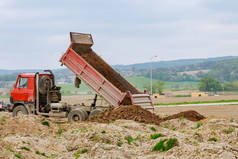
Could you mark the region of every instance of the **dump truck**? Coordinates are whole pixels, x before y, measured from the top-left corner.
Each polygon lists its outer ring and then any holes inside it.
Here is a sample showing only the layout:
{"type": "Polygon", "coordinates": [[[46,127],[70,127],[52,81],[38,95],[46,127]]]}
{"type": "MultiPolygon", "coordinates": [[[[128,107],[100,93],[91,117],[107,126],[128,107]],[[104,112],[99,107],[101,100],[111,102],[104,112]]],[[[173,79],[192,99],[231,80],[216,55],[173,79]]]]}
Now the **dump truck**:
{"type": "Polygon", "coordinates": [[[61,63],[74,73],[76,77],[76,81],[84,81],[88,86],[112,105],[114,106],[125,105],[139,105],[146,109],[153,109],[152,101],[151,100],[150,95],[143,93],[139,91],[124,78],[114,69],[92,50],[93,40],[91,34],[86,34],[70,32],[71,43],[65,54],[60,59],[61,63]]]}
{"type": "Polygon", "coordinates": [[[38,72],[34,73],[27,73],[19,74],[15,84],[11,92],[10,100],[11,104],[9,110],[12,111],[13,116],[33,114],[54,117],[63,117],[68,118],[68,121],[86,120],[89,116],[93,116],[103,110],[96,106],[97,97],[98,95],[104,98],[111,106],[128,105],[139,105],[146,109],[153,109],[152,101],[149,95],[140,92],[92,50],[93,40],[91,34],[86,34],[71,32],[70,34],[71,44],[67,50],[60,59],[60,62],[75,74],[75,86],[79,87],[81,80],[87,84],[89,88],[90,88],[96,92],[95,97],[91,105],[87,106],[83,104],[70,105],[66,103],[61,102],[61,88],[55,85],[55,76],[51,70],[46,70],[42,73],[38,72]]]}

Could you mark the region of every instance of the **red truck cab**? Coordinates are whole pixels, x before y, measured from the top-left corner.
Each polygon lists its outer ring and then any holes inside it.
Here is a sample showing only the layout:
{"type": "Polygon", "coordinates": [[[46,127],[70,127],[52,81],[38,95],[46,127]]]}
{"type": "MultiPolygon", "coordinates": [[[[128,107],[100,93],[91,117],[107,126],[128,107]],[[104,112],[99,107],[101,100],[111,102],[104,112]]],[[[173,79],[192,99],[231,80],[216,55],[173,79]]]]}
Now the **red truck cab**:
{"type": "Polygon", "coordinates": [[[18,102],[16,101],[23,102],[34,102],[35,98],[35,73],[25,73],[23,74],[19,74],[17,78],[16,82],[12,90],[11,91],[11,102],[18,102]]]}
{"type": "MultiPolygon", "coordinates": [[[[36,87],[36,73],[23,73],[18,75],[16,82],[14,86],[11,90],[10,95],[10,102],[11,102],[13,106],[19,104],[26,104],[30,103],[34,104],[35,103],[36,87]]],[[[39,74],[39,77],[46,76],[52,79],[51,74],[47,74],[43,73],[45,74],[39,74]]]]}

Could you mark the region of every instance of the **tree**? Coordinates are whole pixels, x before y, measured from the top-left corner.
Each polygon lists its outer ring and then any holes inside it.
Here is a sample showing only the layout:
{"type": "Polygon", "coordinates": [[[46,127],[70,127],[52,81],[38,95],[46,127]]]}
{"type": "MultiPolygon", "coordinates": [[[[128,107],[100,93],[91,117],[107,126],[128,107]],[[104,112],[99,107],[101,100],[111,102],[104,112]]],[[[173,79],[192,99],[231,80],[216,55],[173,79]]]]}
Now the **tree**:
{"type": "Polygon", "coordinates": [[[237,80],[233,82],[224,82],[223,87],[225,91],[237,91],[238,89],[238,80],[237,80]]]}
{"type": "Polygon", "coordinates": [[[200,80],[199,86],[199,90],[201,91],[205,91],[208,92],[212,91],[216,92],[222,90],[222,87],[219,81],[217,80],[212,76],[208,76],[203,78],[200,80]]]}
{"type": "MultiPolygon", "coordinates": [[[[162,94],[163,93],[164,85],[165,84],[164,81],[158,80],[156,81],[152,84],[152,93],[157,93],[162,94]]],[[[147,85],[147,90],[150,90],[150,84],[147,85]]]]}

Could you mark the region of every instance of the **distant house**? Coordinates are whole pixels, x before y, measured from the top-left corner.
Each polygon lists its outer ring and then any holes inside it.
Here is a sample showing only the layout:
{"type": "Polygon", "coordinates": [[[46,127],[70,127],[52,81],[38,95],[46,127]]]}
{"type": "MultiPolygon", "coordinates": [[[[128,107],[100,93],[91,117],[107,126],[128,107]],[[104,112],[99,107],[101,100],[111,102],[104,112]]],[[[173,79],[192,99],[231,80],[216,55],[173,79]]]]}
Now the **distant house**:
{"type": "Polygon", "coordinates": [[[203,97],[208,96],[208,93],[204,92],[192,92],[191,95],[191,97],[203,97]]]}

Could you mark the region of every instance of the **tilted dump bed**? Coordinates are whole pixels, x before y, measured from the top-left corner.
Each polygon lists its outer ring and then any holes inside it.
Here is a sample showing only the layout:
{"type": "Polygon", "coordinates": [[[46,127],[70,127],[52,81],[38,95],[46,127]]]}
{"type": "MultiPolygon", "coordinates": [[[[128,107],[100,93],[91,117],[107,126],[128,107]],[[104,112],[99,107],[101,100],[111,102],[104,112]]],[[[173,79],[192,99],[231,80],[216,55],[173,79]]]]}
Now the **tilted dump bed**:
{"type": "Polygon", "coordinates": [[[82,80],[91,88],[95,91],[111,104],[114,106],[131,104],[140,105],[145,108],[151,109],[153,106],[149,94],[143,94],[140,92],[108,64],[91,49],[91,47],[93,44],[92,36],[90,34],[74,33],[70,33],[71,40],[71,44],[66,53],[62,56],[60,61],[73,72],[74,72],[77,77],[82,80]]]}

